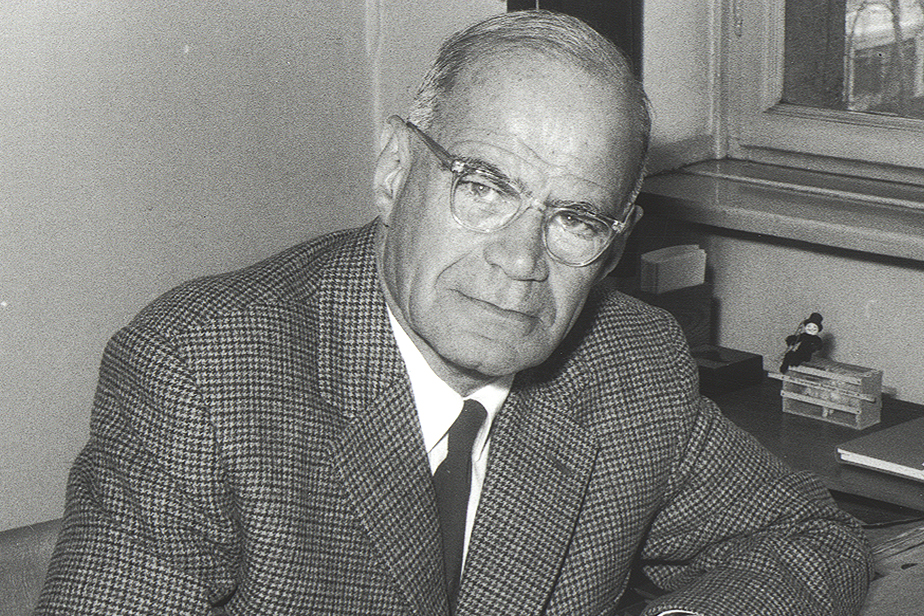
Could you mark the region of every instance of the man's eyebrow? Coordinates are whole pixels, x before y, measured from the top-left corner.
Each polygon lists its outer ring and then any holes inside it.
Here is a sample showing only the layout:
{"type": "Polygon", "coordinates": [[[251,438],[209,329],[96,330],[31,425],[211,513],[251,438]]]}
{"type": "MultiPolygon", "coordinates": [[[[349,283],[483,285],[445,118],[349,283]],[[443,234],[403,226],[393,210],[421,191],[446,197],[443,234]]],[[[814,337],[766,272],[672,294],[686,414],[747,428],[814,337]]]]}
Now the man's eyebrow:
{"type": "MultiPolygon", "coordinates": [[[[532,194],[525,182],[518,178],[512,178],[491,162],[477,157],[465,156],[460,156],[456,159],[476,170],[485,173],[497,181],[505,183],[527,196],[532,194]]],[[[613,216],[607,213],[612,208],[608,205],[585,200],[573,200],[549,198],[545,203],[547,207],[567,207],[593,214],[612,220],[613,216]]]]}
{"type": "Polygon", "coordinates": [[[523,181],[509,176],[493,163],[480,158],[466,156],[462,156],[457,158],[472,168],[491,176],[492,178],[505,183],[515,188],[524,194],[529,193],[523,181]]]}
{"type": "Polygon", "coordinates": [[[584,200],[576,201],[560,199],[548,199],[545,204],[550,207],[564,207],[592,214],[607,219],[613,219],[613,216],[606,212],[612,208],[605,207],[600,204],[584,200]]]}

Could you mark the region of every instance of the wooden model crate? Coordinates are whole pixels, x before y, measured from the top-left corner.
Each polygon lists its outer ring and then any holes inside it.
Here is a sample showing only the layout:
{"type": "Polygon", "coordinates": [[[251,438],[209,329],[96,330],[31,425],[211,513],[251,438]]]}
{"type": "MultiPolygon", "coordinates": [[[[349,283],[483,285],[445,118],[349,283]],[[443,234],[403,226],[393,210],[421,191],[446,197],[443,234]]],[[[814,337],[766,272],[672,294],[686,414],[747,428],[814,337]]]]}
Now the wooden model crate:
{"type": "Polygon", "coordinates": [[[860,429],[879,423],[882,403],[881,396],[882,371],[820,359],[790,368],[782,377],[782,407],[784,412],[823,420],[832,423],[860,429]]]}

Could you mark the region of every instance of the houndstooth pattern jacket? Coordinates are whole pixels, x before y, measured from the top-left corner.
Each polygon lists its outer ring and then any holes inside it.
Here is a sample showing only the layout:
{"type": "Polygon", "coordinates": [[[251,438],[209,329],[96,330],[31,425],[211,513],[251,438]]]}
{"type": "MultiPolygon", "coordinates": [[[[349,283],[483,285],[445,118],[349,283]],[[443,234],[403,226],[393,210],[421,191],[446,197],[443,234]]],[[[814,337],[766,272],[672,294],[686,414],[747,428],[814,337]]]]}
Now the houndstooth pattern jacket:
{"type": "MultiPolygon", "coordinates": [[[[75,462],[69,483],[65,520],[37,614],[361,614],[443,616],[448,614],[433,488],[408,379],[391,333],[375,271],[373,225],[326,236],[242,271],[192,282],[159,299],[113,337],[104,354],[88,444],[75,462]]],[[[668,315],[624,296],[600,291],[592,296],[570,336],[544,366],[519,374],[493,429],[489,469],[471,541],[457,615],[611,615],[635,561],[669,593],[649,613],[681,607],[708,616],[755,614],[831,616],[856,612],[869,575],[865,539],[852,519],[838,511],[814,477],[788,471],[698,395],[695,370],[681,333],[668,315]]]]}

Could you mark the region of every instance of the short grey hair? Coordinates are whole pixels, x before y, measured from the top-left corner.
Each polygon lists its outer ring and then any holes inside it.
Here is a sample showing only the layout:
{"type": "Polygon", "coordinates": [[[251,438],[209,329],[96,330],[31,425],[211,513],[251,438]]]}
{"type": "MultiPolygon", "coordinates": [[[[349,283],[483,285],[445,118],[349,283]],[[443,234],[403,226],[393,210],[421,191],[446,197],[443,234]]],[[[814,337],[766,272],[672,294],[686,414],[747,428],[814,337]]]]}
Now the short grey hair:
{"type": "Polygon", "coordinates": [[[437,57],[422,82],[413,100],[408,119],[424,130],[430,129],[439,117],[443,103],[450,96],[459,74],[482,58],[504,49],[529,50],[576,66],[602,81],[623,88],[629,98],[630,112],[638,128],[640,159],[634,183],[625,203],[633,202],[641,186],[650,137],[651,119],[648,99],[640,83],[633,75],[630,62],[618,47],[581,20],[567,15],[544,10],[528,10],[500,14],[475,24],[449,37],[440,47],[437,57]]]}

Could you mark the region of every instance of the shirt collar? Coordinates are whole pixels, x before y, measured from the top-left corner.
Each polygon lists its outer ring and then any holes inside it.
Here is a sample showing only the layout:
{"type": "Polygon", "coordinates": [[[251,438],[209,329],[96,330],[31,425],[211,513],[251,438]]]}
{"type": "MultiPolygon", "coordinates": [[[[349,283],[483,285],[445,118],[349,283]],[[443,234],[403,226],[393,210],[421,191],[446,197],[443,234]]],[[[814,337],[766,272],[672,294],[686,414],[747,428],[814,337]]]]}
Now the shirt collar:
{"type": "MultiPolygon", "coordinates": [[[[388,306],[388,315],[398,347],[406,366],[417,409],[426,449],[429,453],[444,436],[461,411],[464,399],[434,372],[388,306]]],[[[500,378],[474,391],[468,397],[481,403],[487,411],[487,419],[474,444],[475,452],[484,448],[492,421],[509,394],[514,375],[509,375],[500,378]]]]}

